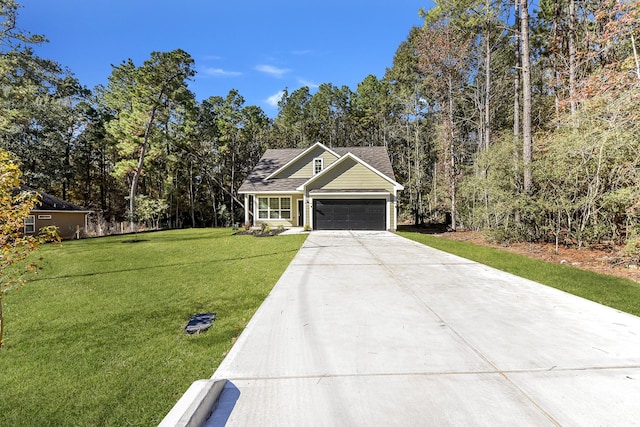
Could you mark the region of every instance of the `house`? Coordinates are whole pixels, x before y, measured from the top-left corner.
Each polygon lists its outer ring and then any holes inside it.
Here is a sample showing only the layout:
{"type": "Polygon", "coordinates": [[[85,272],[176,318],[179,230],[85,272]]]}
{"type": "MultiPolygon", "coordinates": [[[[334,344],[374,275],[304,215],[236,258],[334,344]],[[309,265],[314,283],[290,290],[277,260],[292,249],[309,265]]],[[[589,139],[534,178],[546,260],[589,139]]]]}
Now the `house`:
{"type": "Polygon", "coordinates": [[[38,203],[25,220],[24,231],[25,234],[31,234],[35,233],[45,226],[57,226],[59,234],[62,239],[68,239],[79,238],[85,235],[87,228],[87,219],[88,215],[91,211],[86,210],[74,204],[45,193],[39,193],[40,195],[38,203]]]}
{"type": "Polygon", "coordinates": [[[245,213],[245,222],[253,226],[268,225],[272,227],[304,226],[316,230],[326,229],[397,230],[397,192],[404,189],[395,179],[388,153],[385,147],[351,147],[329,148],[319,142],[305,149],[268,149],[240,187],[239,194],[244,195],[245,213]]]}

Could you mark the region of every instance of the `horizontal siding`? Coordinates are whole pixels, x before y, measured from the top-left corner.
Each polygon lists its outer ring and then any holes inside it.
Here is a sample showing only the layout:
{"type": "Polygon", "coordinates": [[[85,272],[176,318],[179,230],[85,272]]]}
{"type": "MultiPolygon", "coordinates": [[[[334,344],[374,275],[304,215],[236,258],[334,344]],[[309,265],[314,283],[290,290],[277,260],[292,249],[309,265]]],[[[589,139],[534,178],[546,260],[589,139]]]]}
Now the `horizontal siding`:
{"type": "Polygon", "coordinates": [[[35,216],[35,225],[37,230],[43,227],[50,226],[57,226],[60,237],[64,239],[70,239],[75,237],[77,230],[82,237],[86,231],[85,228],[85,214],[80,212],[75,212],[71,211],[67,212],[63,211],[57,212],[50,212],[44,213],[35,211],[31,213],[35,216]],[[38,219],[38,215],[50,215],[51,219],[38,219]]]}
{"type": "Polygon", "coordinates": [[[324,159],[323,163],[325,168],[337,160],[335,156],[320,147],[316,147],[304,156],[281,172],[275,178],[303,178],[308,179],[313,176],[313,159],[319,157],[324,159]]]}
{"type": "Polygon", "coordinates": [[[393,192],[393,185],[364,166],[351,159],[347,159],[326,175],[319,178],[311,184],[309,190],[317,189],[330,190],[361,189],[383,189],[393,192]]]}
{"type": "Polygon", "coordinates": [[[390,203],[390,209],[389,219],[390,229],[394,231],[395,231],[394,226],[394,225],[396,218],[395,219],[396,213],[396,204],[394,203],[390,203]]]}
{"type": "Polygon", "coordinates": [[[334,156],[334,155],[330,153],[325,151],[320,157],[322,157],[324,160],[324,168],[326,168],[338,160],[338,158],[334,156]]]}

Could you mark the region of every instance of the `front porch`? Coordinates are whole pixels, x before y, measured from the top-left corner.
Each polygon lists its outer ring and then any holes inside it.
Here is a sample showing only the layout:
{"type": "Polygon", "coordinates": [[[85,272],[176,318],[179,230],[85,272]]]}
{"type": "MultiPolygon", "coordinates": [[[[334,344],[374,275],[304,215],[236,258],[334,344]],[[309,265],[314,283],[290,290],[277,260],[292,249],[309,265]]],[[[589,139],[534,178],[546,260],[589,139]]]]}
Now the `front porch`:
{"type": "Polygon", "coordinates": [[[244,223],[250,227],[260,227],[264,224],[272,228],[281,226],[288,229],[295,227],[305,228],[307,213],[304,208],[305,204],[305,200],[302,194],[281,193],[283,194],[244,194],[244,210],[245,214],[244,223]]]}

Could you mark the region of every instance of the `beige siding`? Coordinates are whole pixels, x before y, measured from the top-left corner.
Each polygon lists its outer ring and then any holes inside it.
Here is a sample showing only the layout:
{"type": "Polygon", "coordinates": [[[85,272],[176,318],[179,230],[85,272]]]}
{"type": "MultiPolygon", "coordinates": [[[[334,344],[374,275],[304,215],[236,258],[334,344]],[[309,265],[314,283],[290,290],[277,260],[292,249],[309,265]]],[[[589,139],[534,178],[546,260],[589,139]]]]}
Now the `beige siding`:
{"type": "Polygon", "coordinates": [[[373,172],[364,166],[351,159],[347,159],[325,175],[312,182],[309,187],[309,190],[317,189],[332,190],[361,189],[383,189],[393,192],[393,184],[373,172]]]}
{"type": "Polygon", "coordinates": [[[79,212],[62,212],[64,211],[52,212],[35,211],[31,213],[35,216],[35,228],[38,230],[43,227],[52,225],[57,226],[61,238],[66,239],[76,238],[76,233],[79,232],[79,237],[83,237],[85,233],[85,213],[79,212]],[[50,220],[46,218],[50,216],[50,220]]]}
{"type": "Polygon", "coordinates": [[[395,223],[396,209],[396,204],[397,203],[393,202],[391,203],[390,204],[390,210],[389,219],[390,229],[393,231],[395,231],[394,225],[396,222],[395,223]]]}
{"type": "Polygon", "coordinates": [[[320,147],[317,147],[279,173],[273,178],[303,178],[307,179],[313,177],[313,160],[319,157],[324,159],[324,169],[337,160],[335,156],[320,147]]]}

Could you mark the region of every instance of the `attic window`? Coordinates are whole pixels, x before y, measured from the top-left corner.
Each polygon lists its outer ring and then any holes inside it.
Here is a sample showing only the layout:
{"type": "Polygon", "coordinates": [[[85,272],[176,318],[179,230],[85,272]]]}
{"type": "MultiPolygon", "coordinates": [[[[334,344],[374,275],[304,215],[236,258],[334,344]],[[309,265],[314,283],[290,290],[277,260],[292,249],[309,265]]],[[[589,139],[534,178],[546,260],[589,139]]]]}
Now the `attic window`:
{"type": "Polygon", "coordinates": [[[323,169],[323,158],[314,158],[313,162],[314,170],[314,175],[320,173],[323,169]]]}

